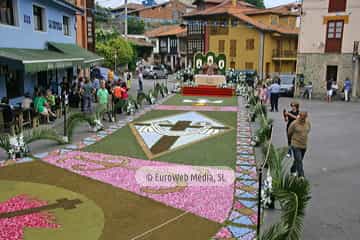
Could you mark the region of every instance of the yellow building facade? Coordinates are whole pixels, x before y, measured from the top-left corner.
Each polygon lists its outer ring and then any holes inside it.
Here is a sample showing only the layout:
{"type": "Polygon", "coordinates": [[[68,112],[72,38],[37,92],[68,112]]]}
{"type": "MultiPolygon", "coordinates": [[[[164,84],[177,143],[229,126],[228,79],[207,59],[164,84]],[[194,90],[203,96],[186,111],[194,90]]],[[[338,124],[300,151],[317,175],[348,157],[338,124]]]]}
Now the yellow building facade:
{"type": "Polygon", "coordinates": [[[188,26],[197,30],[200,22],[205,30],[201,31],[204,42],[195,50],[205,52],[210,51],[218,54],[222,53],[226,55],[227,59],[226,68],[233,68],[237,70],[255,70],[262,76],[271,75],[281,73],[296,73],[296,65],[298,41],[298,36],[297,19],[299,15],[299,11],[294,11],[293,5],[286,5],[268,9],[259,9],[242,1],[230,0],[225,0],[224,2],[216,6],[197,11],[193,13],[186,15],[185,19],[189,21],[188,26]]]}
{"type": "MultiPolygon", "coordinates": [[[[208,50],[217,53],[224,53],[227,57],[227,68],[232,68],[240,70],[256,70],[258,73],[262,67],[265,74],[284,73],[296,73],[296,59],[298,40],[297,35],[290,35],[267,31],[262,30],[243,22],[239,22],[234,26],[233,22],[238,20],[231,18],[225,20],[229,23],[227,27],[216,27],[210,26],[208,38],[209,44],[208,50]],[[262,49],[262,37],[264,40],[262,49]]],[[[281,17],[281,24],[287,24],[288,26],[293,23],[295,28],[295,21],[288,20],[295,17],[281,17]]],[[[271,22],[272,15],[264,15],[257,17],[258,21],[271,22]]]]}

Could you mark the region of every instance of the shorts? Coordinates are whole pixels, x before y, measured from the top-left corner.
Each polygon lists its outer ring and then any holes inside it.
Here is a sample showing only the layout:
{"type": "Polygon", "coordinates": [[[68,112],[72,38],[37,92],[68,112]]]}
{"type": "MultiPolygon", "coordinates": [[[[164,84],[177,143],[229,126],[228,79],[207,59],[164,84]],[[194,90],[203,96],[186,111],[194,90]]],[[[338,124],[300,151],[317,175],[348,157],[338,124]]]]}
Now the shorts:
{"type": "Polygon", "coordinates": [[[331,97],[333,94],[333,90],[331,89],[332,90],[327,90],[327,96],[331,97]]]}
{"type": "Polygon", "coordinates": [[[49,114],[48,109],[44,107],[43,111],[41,112],[39,113],[43,115],[48,115],[49,114]]]}

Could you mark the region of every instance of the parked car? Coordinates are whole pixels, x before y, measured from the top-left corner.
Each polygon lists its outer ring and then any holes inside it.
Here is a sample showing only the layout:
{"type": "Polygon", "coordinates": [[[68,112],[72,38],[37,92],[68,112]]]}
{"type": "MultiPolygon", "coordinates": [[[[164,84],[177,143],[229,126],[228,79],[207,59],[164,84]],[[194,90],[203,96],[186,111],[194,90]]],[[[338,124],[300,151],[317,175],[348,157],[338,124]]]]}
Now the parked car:
{"type": "Polygon", "coordinates": [[[280,81],[280,94],[283,95],[291,97],[295,96],[294,95],[294,91],[295,81],[296,75],[292,74],[289,74],[285,75],[279,75],[280,81]]]}
{"type": "MultiPolygon", "coordinates": [[[[94,78],[102,79],[106,81],[108,80],[108,74],[110,70],[110,69],[103,67],[96,67],[91,70],[91,77],[94,78]]],[[[120,77],[118,75],[114,74],[114,79],[115,81],[119,80],[120,77]]]]}
{"type": "Polygon", "coordinates": [[[167,76],[167,72],[166,68],[162,65],[151,65],[149,66],[145,66],[143,74],[144,78],[153,79],[157,79],[166,78],[167,76]]]}

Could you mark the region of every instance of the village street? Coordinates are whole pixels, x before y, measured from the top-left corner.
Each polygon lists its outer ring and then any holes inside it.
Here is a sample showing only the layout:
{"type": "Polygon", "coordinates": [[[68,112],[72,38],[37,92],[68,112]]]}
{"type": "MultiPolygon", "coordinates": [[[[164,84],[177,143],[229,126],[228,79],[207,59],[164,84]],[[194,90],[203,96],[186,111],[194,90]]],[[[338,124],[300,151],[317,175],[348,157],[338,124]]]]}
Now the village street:
{"type": "MultiPolygon", "coordinates": [[[[357,121],[360,117],[360,109],[357,102],[355,103],[334,102],[329,104],[324,101],[314,100],[310,101],[300,101],[300,109],[304,111],[308,111],[312,127],[309,139],[309,148],[304,160],[304,166],[305,174],[311,184],[311,193],[312,198],[305,217],[303,239],[310,240],[351,240],[360,235],[360,209],[358,206],[360,199],[360,192],[356,189],[360,189],[359,173],[360,169],[360,154],[359,141],[360,129],[357,124],[357,121]]],[[[281,113],[270,113],[270,118],[274,119],[274,142],[278,147],[287,145],[285,125],[281,113]]],[[[279,110],[288,109],[291,99],[287,98],[281,98],[279,110]]]]}

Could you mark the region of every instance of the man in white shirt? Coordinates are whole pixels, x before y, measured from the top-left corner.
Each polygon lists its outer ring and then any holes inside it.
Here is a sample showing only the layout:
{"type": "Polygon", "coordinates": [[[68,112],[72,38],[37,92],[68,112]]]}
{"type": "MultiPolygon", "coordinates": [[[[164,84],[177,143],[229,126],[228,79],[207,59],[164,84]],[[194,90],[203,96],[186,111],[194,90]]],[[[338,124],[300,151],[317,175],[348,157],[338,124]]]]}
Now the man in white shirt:
{"type": "Polygon", "coordinates": [[[271,112],[275,111],[278,112],[278,101],[280,93],[280,79],[277,77],[276,76],[273,80],[273,84],[269,87],[270,95],[271,108],[271,112]]]}

